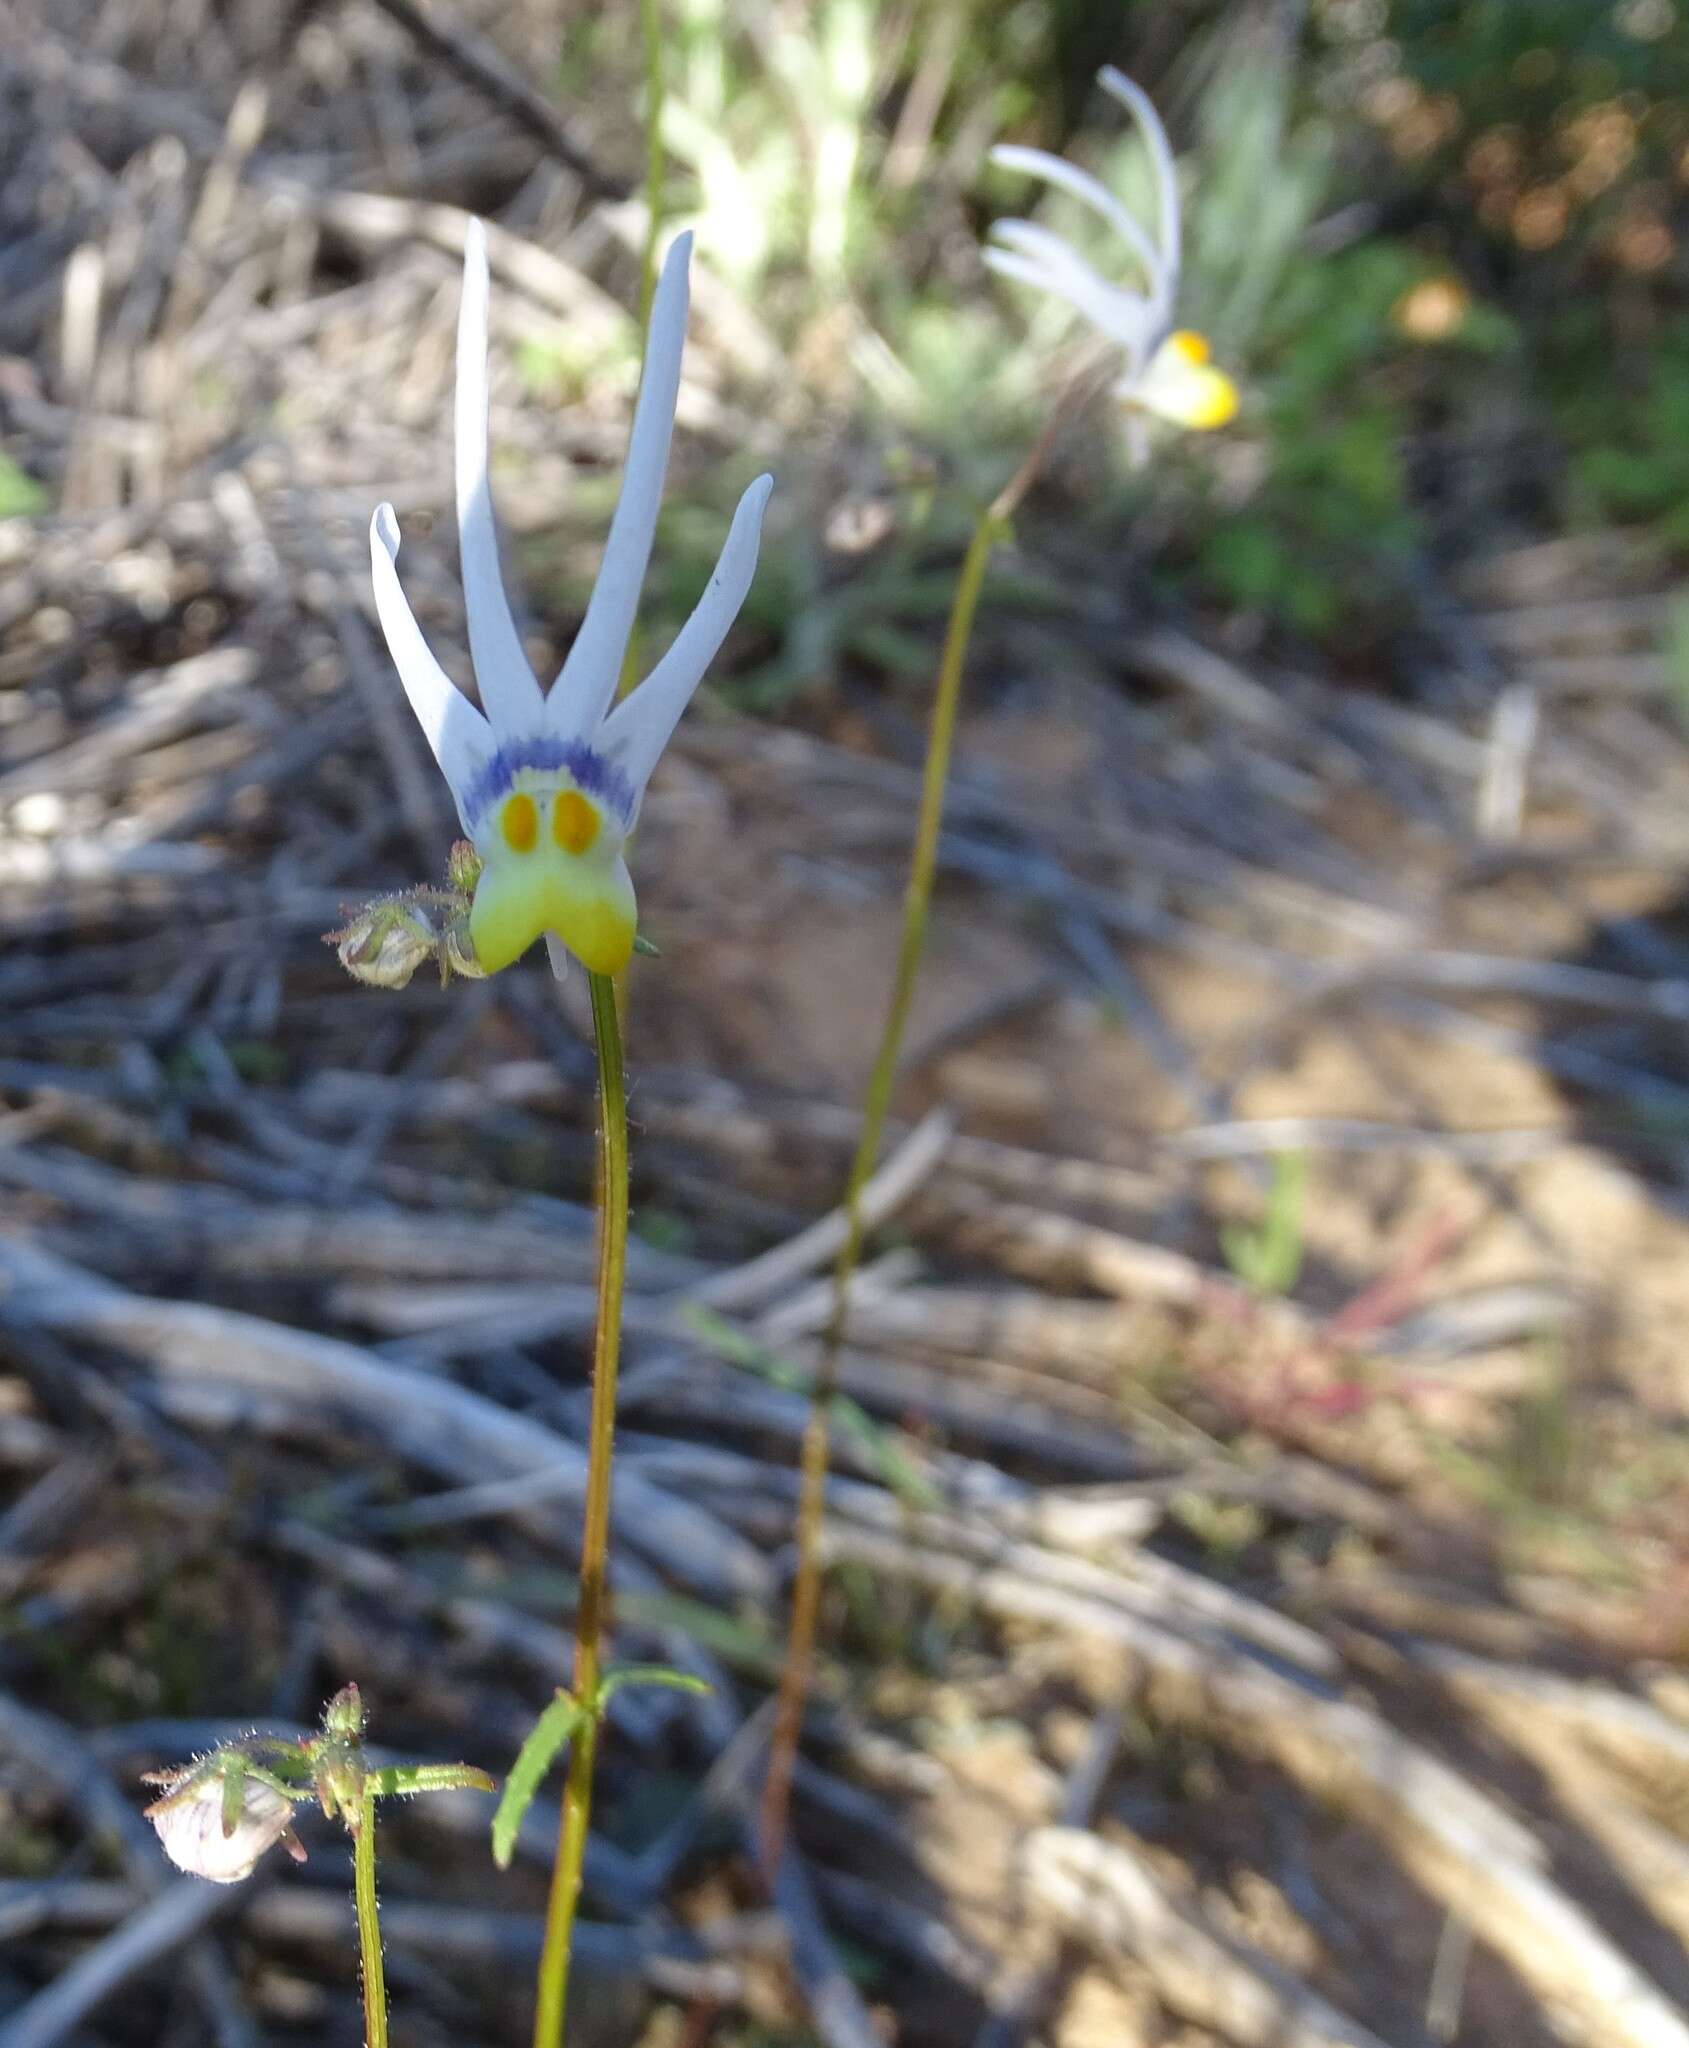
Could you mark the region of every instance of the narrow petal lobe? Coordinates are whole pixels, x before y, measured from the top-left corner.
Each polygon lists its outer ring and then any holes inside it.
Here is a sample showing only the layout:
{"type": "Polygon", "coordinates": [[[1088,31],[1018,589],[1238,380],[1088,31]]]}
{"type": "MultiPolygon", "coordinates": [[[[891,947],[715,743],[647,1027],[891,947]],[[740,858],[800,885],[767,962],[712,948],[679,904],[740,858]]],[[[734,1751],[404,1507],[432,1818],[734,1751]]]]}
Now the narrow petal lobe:
{"type": "Polygon", "coordinates": [[[689,297],[688,269],[693,236],[687,231],[671,244],[654,297],[622,488],[606,542],[601,568],[578,635],[549,694],[547,723],[551,731],[565,737],[590,736],[612,702],[653,543],[677,403],[689,297]]]}
{"type": "Polygon", "coordinates": [[[602,725],[598,740],[599,749],[614,761],[640,794],[704,673],[738,614],[755,572],[764,509],[774,483],[771,475],[758,478],[743,494],[710,582],[688,620],[644,682],[629,694],[602,725]]]}
{"type": "Polygon", "coordinates": [[[992,230],[998,245],[985,251],[986,264],[1004,275],[1017,276],[1066,301],[1104,335],[1122,345],[1136,362],[1156,323],[1157,313],[1151,302],[1131,290],[1106,283],[1077,252],[1050,231],[1027,221],[1006,220],[995,223],[992,230]],[[1031,268],[1014,270],[1001,261],[999,249],[1031,268]]]}
{"type": "Polygon", "coordinates": [[[494,745],[487,722],[457,689],[428,648],[400,586],[395,564],[401,539],[391,504],[379,505],[371,523],[372,577],[378,618],[406,695],[451,790],[466,831],[471,827],[465,811],[465,794],[494,745]]]}
{"type": "Polygon", "coordinates": [[[1093,208],[1116,230],[1133,252],[1144,271],[1152,301],[1159,307],[1168,297],[1168,270],[1162,257],[1138,221],[1095,177],[1049,152],[1008,144],[992,148],[991,159],[1001,166],[1041,178],[1093,208]]]}
{"type": "Polygon", "coordinates": [[[536,731],[542,715],[542,694],[526,659],[503,587],[488,476],[488,313],[489,279],[484,226],[471,220],[465,237],[465,262],[457,343],[455,419],[456,489],[461,561],[469,641],[476,679],[488,719],[499,737],[536,731]]]}
{"type": "Polygon", "coordinates": [[[1167,287],[1169,300],[1176,289],[1181,239],[1180,203],[1176,167],[1163,124],[1150,98],[1137,83],[1115,67],[1106,65],[1097,75],[1104,89],[1136,116],[1144,135],[1155,171],[1159,198],[1159,240],[1167,275],[1167,287]]]}

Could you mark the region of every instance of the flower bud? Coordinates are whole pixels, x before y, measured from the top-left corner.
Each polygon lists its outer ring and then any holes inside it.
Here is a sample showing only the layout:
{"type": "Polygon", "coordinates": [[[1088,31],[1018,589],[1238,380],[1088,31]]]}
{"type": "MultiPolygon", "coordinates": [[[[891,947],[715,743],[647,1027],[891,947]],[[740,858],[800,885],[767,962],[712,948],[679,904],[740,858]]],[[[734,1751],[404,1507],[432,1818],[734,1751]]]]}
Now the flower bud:
{"type": "Polygon", "coordinates": [[[167,1786],[164,1796],[145,1810],[171,1862],[186,1873],[229,1885],[245,1879],[262,1856],[280,1840],[296,1860],[304,1861],[305,1851],[291,1831],[293,1803],[271,1785],[242,1772],[239,1791],[240,1801],[232,1830],[225,1831],[225,1783],[233,1763],[215,1755],[182,1770],[149,1774],[147,1782],[167,1786]]]}
{"type": "MultiPolygon", "coordinates": [[[[369,985],[395,989],[405,987],[424,960],[437,961],[443,986],[454,972],[468,979],[484,978],[486,970],[477,960],[468,927],[472,898],[455,885],[444,889],[421,886],[365,904],[342,928],[324,935],[349,973],[369,985]]],[[[465,841],[453,848],[452,876],[479,870],[479,861],[465,841]]]]}
{"type": "Polygon", "coordinates": [[[481,875],[483,864],[481,857],[469,840],[455,840],[448,855],[447,870],[447,883],[449,888],[465,895],[472,895],[481,875]]]}
{"type": "Polygon", "coordinates": [[[324,1734],[331,1739],[354,1741],[360,1738],[364,1730],[365,1716],[360,1690],[355,1683],[348,1682],[324,1706],[322,1722],[324,1734]]]}
{"type": "Polygon", "coordinates": [[[385,898],[364,906],[343,929],[324,935],[327,943],[335,944],[341,964],[357,979],[373,986],[395,989],[405,987],[421,964],[437,955],[441,940],[427,905],[402,898],[385,898]]]}

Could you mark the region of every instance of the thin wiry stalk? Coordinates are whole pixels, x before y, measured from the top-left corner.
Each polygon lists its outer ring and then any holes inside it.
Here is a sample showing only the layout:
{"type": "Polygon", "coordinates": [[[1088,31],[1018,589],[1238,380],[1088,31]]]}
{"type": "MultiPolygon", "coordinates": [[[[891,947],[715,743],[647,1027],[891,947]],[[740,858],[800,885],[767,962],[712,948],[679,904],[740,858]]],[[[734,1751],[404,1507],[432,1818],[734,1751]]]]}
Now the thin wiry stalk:
{"type": "Polygon", "coordinates": [[[797,1512],[797,1557],[788,1640],[761,1809],[761,1846],[764,1869],[772,1880],[784,1843],[792,1772],[808,1689],[820,1585],[819,1545],[829,1448],[829,1425],[846,1322],[849,1283],[860,1258],[863,1237],[862,1190],[876,1164],[925,935],[948,768],[966,650],[990,553],[1004,532],[1005,520],[993,505],[976,525],[959,575],[941,661],[931,721],[915,839],[905,894],[902,933],[888,1008],[866,1094],[861,1129],[844,1190],[845,1237],[833,1269],[831,1308],[802,1444],[800,1501],[797,1512]]]}
{"type": "Polygon", "coordinates": [[[388,2040],[388,2014],[376,1889],[375,1815],[376,1805],[374,1785],[366,1785],[361,1801],[358,1826],[354,1838],[354,1884],[361,1957],[366,2048],[385,2048],[388,2040]]]}
{"type": "Polygon", "coordinates": [[[865,1098],[861,1128],[842,1197],[846,1233],[833,1268],[831,1306],[801,1449],[801,1481],[795,1528],[797,1558],[790,1621],[760,1812],[760,1854],[765,1875],[772,1883],[786,1837],[791,1782],[809,1687],[820,1590],[820,1542],[829,1452],[830,1423],[847,1320],[849,1288],[863,1249],[862,1194],[878,1158],[918,969],[924,948],[942,813],[967,649],[991,552],[1009,532],[1011,516],[1037,475],[1080,388],[1075,386],[1058,405],[1019,470],[977,521],[959,572],[937,676],[914,840],[905,890],[901,938],[887,1011],[865,1098]]]}
{"type": "Polygon", "coordinates": [[[557,1854],[548,1901],[533,2038],[534,2048],[562,2048],[572,1938],[587,1840],[599,1719],[601,1644],[606,1604],[612,1458],[628,1226],[628,1142],[623,1050],[615,982],[609,976],[588,975],[599,1065],[600,1101],[599,1162],[600,1237],[597,1319],[589,1445],[589,1466],[573,1678],[574,1697],[588,1708],[572,1745],[564,1794],[557,1854]]]}

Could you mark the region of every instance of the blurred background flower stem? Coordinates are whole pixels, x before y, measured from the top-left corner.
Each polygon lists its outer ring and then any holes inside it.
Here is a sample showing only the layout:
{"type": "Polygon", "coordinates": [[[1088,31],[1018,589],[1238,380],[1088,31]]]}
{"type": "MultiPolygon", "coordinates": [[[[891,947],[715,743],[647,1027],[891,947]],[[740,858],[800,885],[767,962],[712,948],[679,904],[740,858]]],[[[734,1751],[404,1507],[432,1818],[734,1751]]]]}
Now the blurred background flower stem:
{"type": "Polygon", "coordinates": [[[831,1308],[802,1443],[800,1495],[796,1521],[797,1558],[790,1622],[760,1816],[761,1860],[770,1878],[777,1869],[786,1834],[791,1780],[809,1685],[820,1589],[820,1550],[831,1419],[848,1311],[849,1288],[863,1249],[862,1195],[879,1153],[926,935],[942,815],[967,650],[990,557],[1009,532],[1012,513],[1036,476],[1066,410],[1061,405],[1010,483],[978,517],[958,575],[938,672],[905,896],[900,944],[886,1014],[864,1101],[862,1123],[842,1198],[845,1233],[833,1270],[831,1308]]]}

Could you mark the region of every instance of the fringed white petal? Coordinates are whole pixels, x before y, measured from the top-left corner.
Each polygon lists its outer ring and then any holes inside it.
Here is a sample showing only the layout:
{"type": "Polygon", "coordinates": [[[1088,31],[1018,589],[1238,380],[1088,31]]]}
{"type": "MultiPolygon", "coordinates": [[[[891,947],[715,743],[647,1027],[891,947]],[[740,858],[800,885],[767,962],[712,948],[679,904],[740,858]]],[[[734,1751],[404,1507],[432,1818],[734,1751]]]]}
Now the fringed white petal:
{"type": "Polygon", "coordinates": [[[632,782],[639,798],[665,746],[738,613],[756,570],[763,512],[774,482],[765,474],[742,495],[709,585],[673,643],[645,680],[613,710],[598,733],[596,744],[632,782]]]}
{"type": "Polygon", "coordinates": [[[488,266],[484,228],[474,219],[466,231],[464,272],[457,342],[455,419],[456,491],[462,573],[470,649],[482,703],[494,732],[502,738],[535,732],[541,722],[543,695],[528,665],[503,587],[488,476],[488,266]]]}
{"type": "Polygon", "coordinates": [[[466,832],[470,829],[465,810],[465,794],[494,743],[488,723],[453,684],[428,648],[403,593],[395,567],[401,537],[391,504],[379,505],[371,522],[372,577],[378,618],[406,695],[452,792],[466,832]]]}
{"type": "Polygon", "coordinates": [[[1164,259],[1141,225],[1096,177],[1047,152],[1018,145],[998,145],[990,152],[993,161],[1004,168],[1039,177],[1086,204],[1103,217],[1127,243],[1143,269],[1152,301],[1160,306],[1170,298],[1168,272],[1164,259]]]}
{"type": "Polygon", "coordinates": [[[1159,198],[1159,241],[1164,260],[1169,302],[1176,291],[1181,245],[1180,202],[1176,166],[1165,130],[1151,99],[1138,84],[1115,67],[1105,65],[1097,76],[1104,89],[1136,116],[1144,135],[1154,168],[1159,198]]]}
{"type": "Polygon", "coordinates": [[[654,538],[676,408],[688,307],[688,271],[692,237],[688,230],[671,245],[653,300],[642,379],[636,404],[623,483],[605,547],[601,568],[579,632],[550,693],[547,705],[548,729],[565,738],[585,738],[593,732],[613,701],[654,538]]]}

